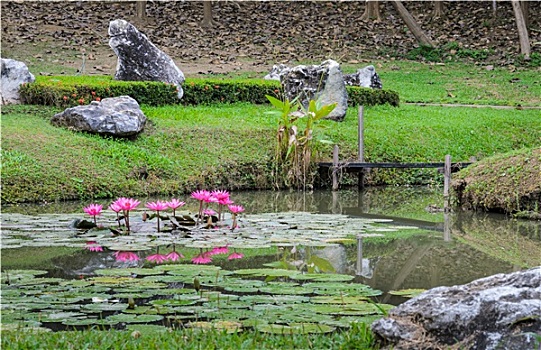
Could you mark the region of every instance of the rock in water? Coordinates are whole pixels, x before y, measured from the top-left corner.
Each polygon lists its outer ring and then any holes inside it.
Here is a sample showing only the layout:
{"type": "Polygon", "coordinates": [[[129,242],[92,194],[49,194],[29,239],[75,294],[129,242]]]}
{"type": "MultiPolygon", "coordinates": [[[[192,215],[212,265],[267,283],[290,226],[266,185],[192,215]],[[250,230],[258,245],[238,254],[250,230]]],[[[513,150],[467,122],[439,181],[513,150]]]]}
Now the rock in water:
{"type": "Polygon", "coordinates": [[[115,75],[115,80],[132,81],[158,81],[173,84],[178,88],[178,99],[182,98],[183,94],[182,84],[186,80],[183,73],[169,56],[155,46],[145,35],[140,32],[131,24],[124,20],[115,20],[110,22],[108,31],[110,36],[109,45],[118,57],[117,69],[115,75]]]}
{"type": "Polygon", "coordinates": [[[312,65],[308,66],[302,65],[294,67],[287,71],[282,75],[281,80],[286,96],[290,101],[299,96],[301,102],[306,108],[311,99],[317,100],[322,105],[337,104],[335,108],[327,118],[337,121],[342,121],[347,111],[347,103],[348,97],[340,66],[336,61],[328,60],[319,65],[312,65]]]}
{"type": "Polygon", "coordinates": [[[100,101],[93,101],[88,105],[69,108],[62,112],[55,115],[51,120],[52,125],[65,127],[73,130],[118,137],[132,137],[143,131],[146,123],[146,117],[141,110],[136,100],[128,96],[119,96],[121,97],[107,98],[100,101]]]}
{"type": "Polygon", "coordinates": [[[468,284],[449,287],[440,287],[429,290],[391,310],[388,316],[373,323],[372,330],[394,349],[481,349],[485,350],[498,349],[515,350],[537,349],[541,327],[541,266],[532,269],[506,274],[500,274],[477,280],[468,284]]]}
{"type": "Polygon", "coordinates": [[[16,104],[20,103],[19,88],[21,84],[26,83],[35,82],[35,77],[29,71],[26,65],[22,62],[11,59],[5,59],[1,58],[1,104],[16,104]]]}
{"type": "Polygon", "coordinates": [[[357,86],[370,88],[375,89],[382,89],[382,82],[373,65],[368,66],[360,69],[359,68],[355,74],[348,74],[344,75],[344,80],[347,85],[357,86]]]}

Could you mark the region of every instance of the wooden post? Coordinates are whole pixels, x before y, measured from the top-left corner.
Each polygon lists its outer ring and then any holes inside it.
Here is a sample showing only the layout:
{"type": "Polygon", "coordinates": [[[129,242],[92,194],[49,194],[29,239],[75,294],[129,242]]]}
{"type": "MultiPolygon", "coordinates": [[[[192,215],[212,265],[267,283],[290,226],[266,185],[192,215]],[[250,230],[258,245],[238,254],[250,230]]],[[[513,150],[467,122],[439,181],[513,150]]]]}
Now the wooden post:
{"type": "Polygon", "coordinates": [[[356,270],[356,275],[358,276],[362,275],[362,266],[363,252],[362,239],[362,235],[358,234],[360,235],[357,235],[357,251],[356,270]]]}
{"type": "Polygon", "coordinates": [[[449,212],[450,210],[450,204],[449,191],[451,176],[451,156],[446,154],[445,158],[444,171],[444,212],[449,212]]]}
{"type": "Polygon", "coordinates": [[[450,225],[449,212],[445,211],[444,214],[444,223],[443,240],[447,242],[451,241],[450,225]]]}
{"type": "MultiPolygon", "coordinates": [[[[360,105],[358,111],[358,161],[364,164],[364,109],[362,105],[360,105]]],[[[358,189],[361,190],[364,188],[364,168],[358,174],[358,189]]]]}
{"type": "Polygon", "coordinates": [[[333,157],[332,178],[332,191],[337,191],[339,186],[338,179],[338,175],[337,173],[338,169],[339,149],[338,145],[335,145],[333,151],[333,157]]]}

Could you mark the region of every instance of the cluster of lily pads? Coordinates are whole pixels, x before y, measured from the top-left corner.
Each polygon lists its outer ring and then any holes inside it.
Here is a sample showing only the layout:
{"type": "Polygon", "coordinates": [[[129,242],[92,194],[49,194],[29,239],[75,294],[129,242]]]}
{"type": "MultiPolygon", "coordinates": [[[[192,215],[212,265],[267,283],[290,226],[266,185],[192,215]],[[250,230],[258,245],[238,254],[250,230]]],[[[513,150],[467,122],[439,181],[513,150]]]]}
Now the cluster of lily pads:
{"type": "MultiPolygon", "coordinates": [[[[239,227],[237,219],[237,215],[245,210],[243,206],[234,204],[228,191],[222,190],[199,190],[191,193],[191,197],[199,202],[199,209],[194,218],[186,214],[176,216],[176,210],[184,206],[186,202],[173,198],[169,201],[158,200],[153,202],[147,202],[145,207],[156,213],[150,215],[145,211],[142,215],[142,222],[156,218],[156,230],[158,235],[163,231],[170,232],[177,230],[185,232],[201,229],[215,229],[226,228],[233,231],[239,227]],[[223,212],[225,207],[229,209],[231,216],[231,222],[230,226],[224,223],[225,213],[223,212]],[[172,215],[163,216],[168,209],[172,210],[172,215]],[[217,205],[217,211],[210,208],[211,203],[217,205]],[[169,221],[169,225],[163,225],[164,221],[169,221]]],[[[133,198],[120,197],[109,205],[109,209],[116,213],[117,228],[108,227],[114,235],[130,235],[133,228],[130,224],[130,213],[137,209],[141,202],[133,198]]],[[[213,248],[205,251],[201,248],[201,253],[190,260],[195,264],[211,264],[213,255],[229,253],[228,245],[213,248]]],[[[177,245],[173,244],[173,250],[167,254],[159,254],[159,246],[156,253],[146,257],[147,261],[159,264],[167,262],[174,262],[185,257],[174,249],[177,245]]],[[[93,218],[93,225],[83,222],[78,222],[76,228],[97,227],[103,228],[103,224],[98,226],[97,217],[102,214],[103,206],[99,204],[91,204],[83,208],[84,212],[93,218]]],[[[136,252],[117,250],[114,255],[119,262],[133,261],[139,261],[140,257],[136,252]]],[[[88,250],[98,252],[103,251],[103,247],[93,240],[89,240],[86,246],[88,250]]],[[[228,256],[229,260],[239,259],[243,257],[242,253],[234,251],[228,256]]]]}
{"type": "Polygon", "coordinates": [[[353,322],[370,323],[383,316],[393,305],[375,303],[370,299],[382,293],[365,285],[352,282],[354,276],[334,274],[303,273],[297,270],[270,268],[242,269],[231,272],[212,265],[197,266],[182,264],[166,264],[147,268],[117,268],[95,270],[95,276],[72,280],[44,277],[47,271],[33,270],[19,270],[5,271],[2,277],[2,321],[4,329],[32,328],[38,330],[86,329],[90,327],[126,329],[151,329],[155,331],[184,327],[201,328],[217,328],[232,332],[237,332],[251,328],[264,332],[288,334],[295,333],[327,333],[339,328],[349,328],[353,322]]]}

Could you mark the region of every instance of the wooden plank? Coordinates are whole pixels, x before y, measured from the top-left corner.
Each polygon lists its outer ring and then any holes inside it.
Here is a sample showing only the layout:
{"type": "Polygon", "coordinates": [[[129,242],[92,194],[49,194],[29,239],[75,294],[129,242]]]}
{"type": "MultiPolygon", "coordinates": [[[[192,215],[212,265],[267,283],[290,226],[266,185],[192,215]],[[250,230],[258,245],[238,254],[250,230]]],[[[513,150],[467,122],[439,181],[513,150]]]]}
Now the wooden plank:
{"type": "MultiPolygon", "coordinates": [[[[339,163],[339,166],[345,169],[355,169],[378,168],[444,168],[445,164],[444,162],[424,163],[368,163],[352,162],[350,163],[339,163]]],[[[457,162],[451,164],[451,168],[463,168],[468,166],[472,164],[471,162],[457,162]]],[[[333,166],[333,163],[327,162],[320,162],[318,166],[326,168],[333,166]]]]}

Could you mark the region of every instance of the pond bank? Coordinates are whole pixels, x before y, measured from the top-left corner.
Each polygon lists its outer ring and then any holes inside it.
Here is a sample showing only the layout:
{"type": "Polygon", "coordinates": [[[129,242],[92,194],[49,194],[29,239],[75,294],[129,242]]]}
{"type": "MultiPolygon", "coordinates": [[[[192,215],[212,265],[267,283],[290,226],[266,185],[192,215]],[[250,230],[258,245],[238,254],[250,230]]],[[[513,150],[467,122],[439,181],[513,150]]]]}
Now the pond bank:
{"type": "Polygon", "coordinates": [[[454,176],[453,187],[455,191],[458,205],[464,209],[483,210],[515,214],[521,217],[532,219],[541,220],[541,147],[524,149],[484,159],[463,170],[454,176]]]}

